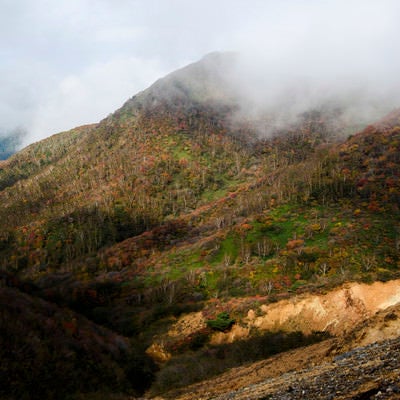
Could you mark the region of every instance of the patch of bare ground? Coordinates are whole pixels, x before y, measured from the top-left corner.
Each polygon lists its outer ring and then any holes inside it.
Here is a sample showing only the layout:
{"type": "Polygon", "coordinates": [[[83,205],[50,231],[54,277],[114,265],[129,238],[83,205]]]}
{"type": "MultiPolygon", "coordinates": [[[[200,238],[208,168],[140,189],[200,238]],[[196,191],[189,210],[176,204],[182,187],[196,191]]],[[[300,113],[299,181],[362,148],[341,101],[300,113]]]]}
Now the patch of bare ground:
{"type": "MultiPolygon", "coordinates": [[[[282,331],[289,332],[301,332],[308,335],[314,332],[327,332],[332,335],[338,337],[351,333],[358,324],[368,321],[377,313],[394,305],[400,303],[400,279],[387,282],[376,282],[370,285],[355,282],[346,284],[323,294],[303,294],[271,304],[263,304],[256,310],[252,309],[248,310],[247,315],[239,324],[235,324],[229,332],[215,332],[211,338],[211,343],[216,345],[225,343],[229,343],[250,337],[251,331],[266,332],[282,331]]],[[[154,342],[148,352],[157,362],[169,360],[172,356],[165,348],[164,344],[178,342],[199,331],[206,326],[206,319],[200,311],[183,315],[172,325],[167,333],[154,338],[154,342]],[[158,356],[162,353],[162,358],[158,356]]],[[[361,345],[386,338],[390,331],[397,332],[397,321],[387,322],[383,333],[383,324],[374,330],[370,327],[367,335],[361,345]]]]}
{"type": "Polygon", "coordinates": [[[326,341],[303,348],[282,353],[269,358],[246,366],[235,368],[224,374],[212,379],[198,383],[187,388],[167,393],[165,396],[155,398],[158,400],[175,398],[182,400],[197,399],[201,400],[210,399],[235,391],[239,391],[249,385],[259,384],[267,379],[273,379],[296,370],[304,368],[309,368],[320,363],[321,359],[324,359],[334,344],[335,339],[331,339],[326,341]]]}
{"type": "Polygon", "coordinates": [[[182,391],[171,392],[157,399],[172,399],[187,400],[191,399],[206,400],[247,400],[266,399],[277,400],[316,399],[333,400],[400,399],[400,337],[356,348],[340,354],[332,355],[332,346],[336,345],[336,338],[312,346],[288,352],[248,366],[234,369],[214,379],[191,386],[182,391]]]}
{"type": "MultiPolygon", "coordinates": [[[[252,364],[233,369],[217,377],[182,389],[169,392],[155,399],[170,399],[226,400],[299,399],[335,399],[344,400],[389,399],[400,399],[400,302],[375,313],[341,334],[336,330],[337,337],[310,346],[289,351],[252,364]]],[[[393,282],[388,288],[389,296],[393,297],[393,282]]],[[[365,305],[366,291],[363,298],[365,305]]],[[[379,287],[372,286],[373,291],[379,287]]],[[[381,304],[381,298],[377,303],[381,304]]],[[[383,296],[381,291],[379,297],[383,296]]]]}

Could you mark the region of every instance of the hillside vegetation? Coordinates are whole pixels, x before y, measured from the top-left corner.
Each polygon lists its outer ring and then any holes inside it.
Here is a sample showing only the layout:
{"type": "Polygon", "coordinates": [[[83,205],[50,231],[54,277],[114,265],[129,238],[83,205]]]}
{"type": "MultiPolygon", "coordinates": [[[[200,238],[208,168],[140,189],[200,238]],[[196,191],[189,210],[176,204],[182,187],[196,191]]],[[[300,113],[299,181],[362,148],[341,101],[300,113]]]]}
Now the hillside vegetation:
{"type": "MultiPolygon", "coordinates": [[[[227,331],[240,322],[253,305],[267,304],[298,293],[332,287],[347,281],[385,281],[399,276],[400,220],[400,110],[348,137],[346,133],[353,127],[335,123],[340,110],[325,105],[305,113],[284,129],[278,129],[268,137],[260,136],[260,124],[267,123],[269,116],[239,122],[235,116],[241,105],[224,85],[218,87],[224,62],[216,55],[172,74],[126,102],[124,106],[98,124],[76,128],[31,145],[0,164],[0,265],[6,277],[0,290],[2,305],[1,328],[8,350],[1,354],[7,369],[15,374],[1,385],[12,398],[32,390],[26,375],[48,388],[44,397],[62,398],[47,382],[64,381],[65,395],[94,391],[95,386],[115,392],[143,391],[153,383],[156,360],[159,371],[155,391],[162,391],[179,383],[162,374],[166,364],[144,352],[153,342],[153,338],[166,332],[179,316],[197,311],[211,322],[195,333],[165,345],[172,364],[181,357],[208,354],[211,336],[215,330],[227,331]],[[9,317],[18,312],[18,322],[9,317]],[[16,353],[23,363],[14,362],[16,353]],[[83,383],[74,383],[79,375],[83,383]],[[54,355],[55,347],[63,349],[54,355]]],[[[321,335],[288,337],[283,333],[276,339],[285,349],[322,339],[321,335]]],[[[248,360],[238,357],[235,366],[248,360]]],[[[230,350],[216,349],[221,354],[230,350]]]]}

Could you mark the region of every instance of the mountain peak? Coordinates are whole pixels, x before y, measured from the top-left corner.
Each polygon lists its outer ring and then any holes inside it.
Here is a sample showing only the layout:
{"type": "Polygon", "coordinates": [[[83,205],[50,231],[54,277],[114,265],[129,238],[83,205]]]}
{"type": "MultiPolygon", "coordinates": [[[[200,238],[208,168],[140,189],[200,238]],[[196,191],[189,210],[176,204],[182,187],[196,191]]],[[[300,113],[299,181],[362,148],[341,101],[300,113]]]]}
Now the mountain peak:
{"type": "Polygon", "coordinates": [[[153,109],[162,105],[166,105],[174,110],[177,107],[181,107],[190,103],[201,103],[213,106],[224,104],[231,104],[235,102],[235,97],[230,80],[231,75],[238,58],[238,54],[233,52],[213,52],[206,55],[201,59],[173,72],[158,80],[147,89],[134,96],[125,103],[122,109],[139,107],[140,108],[153,109]]]}
{"type": "Polygon", "coordinates": [[[396,126],[400,126],[400,108],[398,108],[392,111],[373,125],[377,127],[377,128],[386,129],[390,129],[395,127],[396,126]]]}

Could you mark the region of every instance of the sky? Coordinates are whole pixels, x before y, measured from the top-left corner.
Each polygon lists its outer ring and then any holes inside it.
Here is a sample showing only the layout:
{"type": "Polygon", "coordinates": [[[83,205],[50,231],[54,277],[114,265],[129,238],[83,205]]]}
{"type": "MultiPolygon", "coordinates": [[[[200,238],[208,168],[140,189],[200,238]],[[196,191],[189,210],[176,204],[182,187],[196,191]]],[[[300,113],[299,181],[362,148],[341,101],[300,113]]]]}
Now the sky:
{"type": "Polygon", "coordinates": [[[278,82],[292,82],[300,76],[305,76],[321,82],[320,90],[328,91],[338,85],[353,85],[361,81],[372,92],[380,91],[383,96],[399,93],[400,49],[400,1],[394,0],[133,0],[0,0],[0,136],[23,129],[26,133],[23,145],[37,141],[50,135],[83,124],[97,122],[120,107],[129,98],[163,76],[214,51],[237,51],[245,54],[243,89],[260,97],[278,82]]]}

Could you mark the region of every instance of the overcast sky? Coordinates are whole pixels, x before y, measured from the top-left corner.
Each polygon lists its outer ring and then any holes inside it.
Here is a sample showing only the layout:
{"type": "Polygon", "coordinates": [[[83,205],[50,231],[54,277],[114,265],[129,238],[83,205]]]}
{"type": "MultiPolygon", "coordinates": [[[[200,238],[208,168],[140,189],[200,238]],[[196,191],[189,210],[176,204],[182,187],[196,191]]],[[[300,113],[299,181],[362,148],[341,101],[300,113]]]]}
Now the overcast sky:
{"type": "Polygon", "coordinates": [[[4,134],[16,128],[24,128],[28,133],[25,144],[44,138],[54,133],[86,123],[97,122],[119,107],[130,97],[167,73],[199,59],[208,52],[221,50],[240,51],[251,54],[251,63],[259,63],[265,71],[272,64],[277,71],[315,75],[322,79],[340,74],[349,81],[357,77],[375,84],[380,83],[383,91],[397,87],[400,68],[400,0],[151,0],[0,0],[0,133],[4,134]]]}

